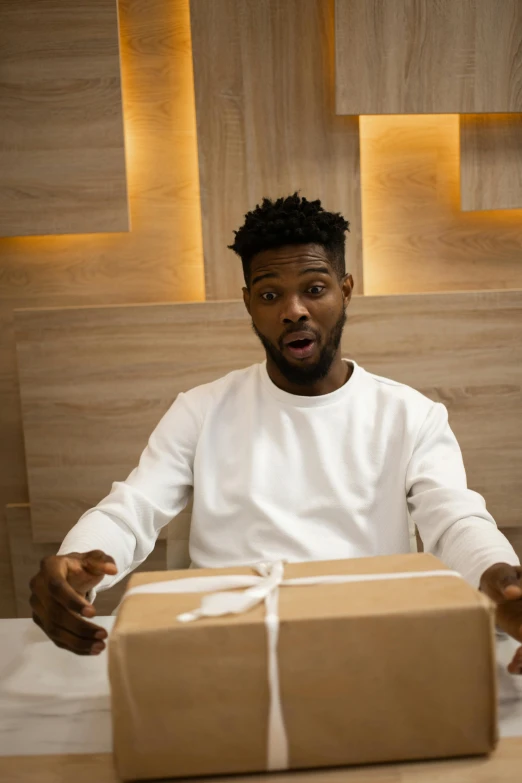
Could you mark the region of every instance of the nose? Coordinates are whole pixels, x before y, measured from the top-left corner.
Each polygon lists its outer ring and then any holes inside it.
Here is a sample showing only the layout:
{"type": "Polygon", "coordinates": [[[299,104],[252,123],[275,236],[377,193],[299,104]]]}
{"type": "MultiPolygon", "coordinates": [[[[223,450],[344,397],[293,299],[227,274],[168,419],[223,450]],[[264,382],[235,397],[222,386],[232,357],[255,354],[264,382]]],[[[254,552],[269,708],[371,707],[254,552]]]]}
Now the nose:
{"type": "Polygon", "coordinates": [[[298,295],[294,295],[285,298],[281,312],[281,319],[283,323],[293,323],[301,321],[305,321],[309,319],[309,314],[307,309],[300,297],[298,295]]]}

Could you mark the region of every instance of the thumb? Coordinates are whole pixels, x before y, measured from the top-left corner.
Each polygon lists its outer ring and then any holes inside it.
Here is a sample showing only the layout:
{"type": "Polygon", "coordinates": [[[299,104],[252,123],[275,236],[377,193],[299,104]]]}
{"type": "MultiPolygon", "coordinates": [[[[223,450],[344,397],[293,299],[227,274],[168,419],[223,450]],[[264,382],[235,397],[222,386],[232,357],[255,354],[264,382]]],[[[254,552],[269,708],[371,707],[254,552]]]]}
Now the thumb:
{"type": "Polygon", "coordinates": [[[499,563],[487,570],[483,577],[487,593],[495,600],[515,600],[522,598],[522,588],[521,581],[522,569],[505,563],[499,563]]]}
{"type": "Polygon", "coordinates": [[[69,567],[67,581],[77,590],[81,592],[87,592],[98,585],[106,575],[114,575],[118,572],[114,559],[100,550],[93,550],[86,553],[77,553],[74,558],[71,557],[68,563],[69,567]]]}
{"type": "Polygon", "coordinates": [[[503,595],[506,599],[511,600],[522,598],[522,589],[519,576],[516,569],[511,566],[509,571],[506,571],[501,578],[500,583],[503,595]]]}
{"type": "Polygon", "coordinates": [[[92,550],[92,551],[85,553],[82,558],[82,563],[83,567],[86,571],[94,576],[98,576],[113,575],[117,574],[117,568],[114,560],[112,556],[106,554],[100,550],[92,550]]]}

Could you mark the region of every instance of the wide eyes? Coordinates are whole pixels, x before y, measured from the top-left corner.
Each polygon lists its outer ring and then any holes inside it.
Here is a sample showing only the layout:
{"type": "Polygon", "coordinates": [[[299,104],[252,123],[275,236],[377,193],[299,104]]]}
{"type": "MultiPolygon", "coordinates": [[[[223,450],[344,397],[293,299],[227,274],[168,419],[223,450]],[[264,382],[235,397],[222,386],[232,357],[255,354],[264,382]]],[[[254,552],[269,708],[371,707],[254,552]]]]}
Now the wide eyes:
{"type": "MultiPolygon", "coordinates": [[[[314,285],[308,289],[308,292],[311,292],[312,296],[317,296],[321,295],[324,291],[326,287],[321,285],[314,285]]],[[[260,295],[263,301],[268,303],[273,302],[277,298],[277,294],[274,292],[266,292],[260,295]],[[265,298],[267,297],[273,297],[271,298],[265,298]]]]}

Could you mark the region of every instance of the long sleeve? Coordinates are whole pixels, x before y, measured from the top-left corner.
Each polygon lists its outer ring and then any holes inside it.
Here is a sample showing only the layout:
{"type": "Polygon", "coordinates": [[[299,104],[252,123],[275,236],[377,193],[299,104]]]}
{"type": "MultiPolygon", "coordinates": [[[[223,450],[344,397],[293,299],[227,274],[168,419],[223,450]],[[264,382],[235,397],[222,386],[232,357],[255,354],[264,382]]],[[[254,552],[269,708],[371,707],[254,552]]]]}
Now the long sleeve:
{"type": "Polygon", "coordinates": [[[189,401],[187,394],[181,393],[157,425],[140,457],[139,463],[125,480],[114,482],[109,494],[93,508],[84,513],[63,541],[58,554],[66,554],[73,551],[84,552],[99,548],[114,558],[118,569],[116,577],[105,577],[97,589],[104,589],[114,584],[145,560],[153,549],[161,528],[185,508],[193,485],[193,463],[201,426],[200,414],[189,401]]]}
{"type": "Polygon", "coordinates": [[[519,559],[505,536],[499,531],[493,518],[486,509],[484,498],[478,493],[467,488],[466,476],[460,449],[456,439],[448,423],[448,414],[444,405],[436,402],[429,412],[420,430],[408,467],[406,477],[406,490],[408,506],[412,518],[417,526],[426,551],[438,556],[446,565],[459,572],[476,588],[479,584],[480,578],[486,569],[498,561],[518,566],[519,559]]]}

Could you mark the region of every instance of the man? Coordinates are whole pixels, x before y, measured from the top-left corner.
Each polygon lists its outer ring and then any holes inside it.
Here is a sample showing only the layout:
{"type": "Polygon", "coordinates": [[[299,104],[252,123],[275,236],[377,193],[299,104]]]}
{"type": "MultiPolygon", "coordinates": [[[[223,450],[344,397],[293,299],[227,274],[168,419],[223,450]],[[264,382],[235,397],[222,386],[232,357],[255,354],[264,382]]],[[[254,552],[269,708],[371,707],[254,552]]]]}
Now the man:
{"type": "MultiPolygon", "coordinates": [[[[497,625],[522,642],[522,569],[513,548],[497,528],[481,496],[467,488],[461,452],[448,423],[446,408],[404,385],[371,374],[340,355],[340,343],[353,286],[352,276],[345,273],[345,233],[349,225],[340,214],[327,213],[319,203],[295,195],[273,202],[266,200],[246,217],[231,247],[242,259],[245,282],[244,301],[254,329],[266,350],[266,361],[180,394],[154,430],[137,466],[125,481],[113,483],[110,494],[82,517],[65,538],[57,556],[46,558],[31,583],[33,618],[57,645],[81,654],[98,654],[105,646],[106,631],[87,621],[96,614],[90,602],[95,586],[109,587],[146,559],[154,547],[159,531],[185,507],[193,486],[194,499],[189,552],[196,567],[221,567],[277,559],[293,561],[357,557],[409,551],[408,511],[416,523],[425,547],[497,601],[497,625]]],[[[522,647],[508,669],[522,674],[522,647]]]]}

